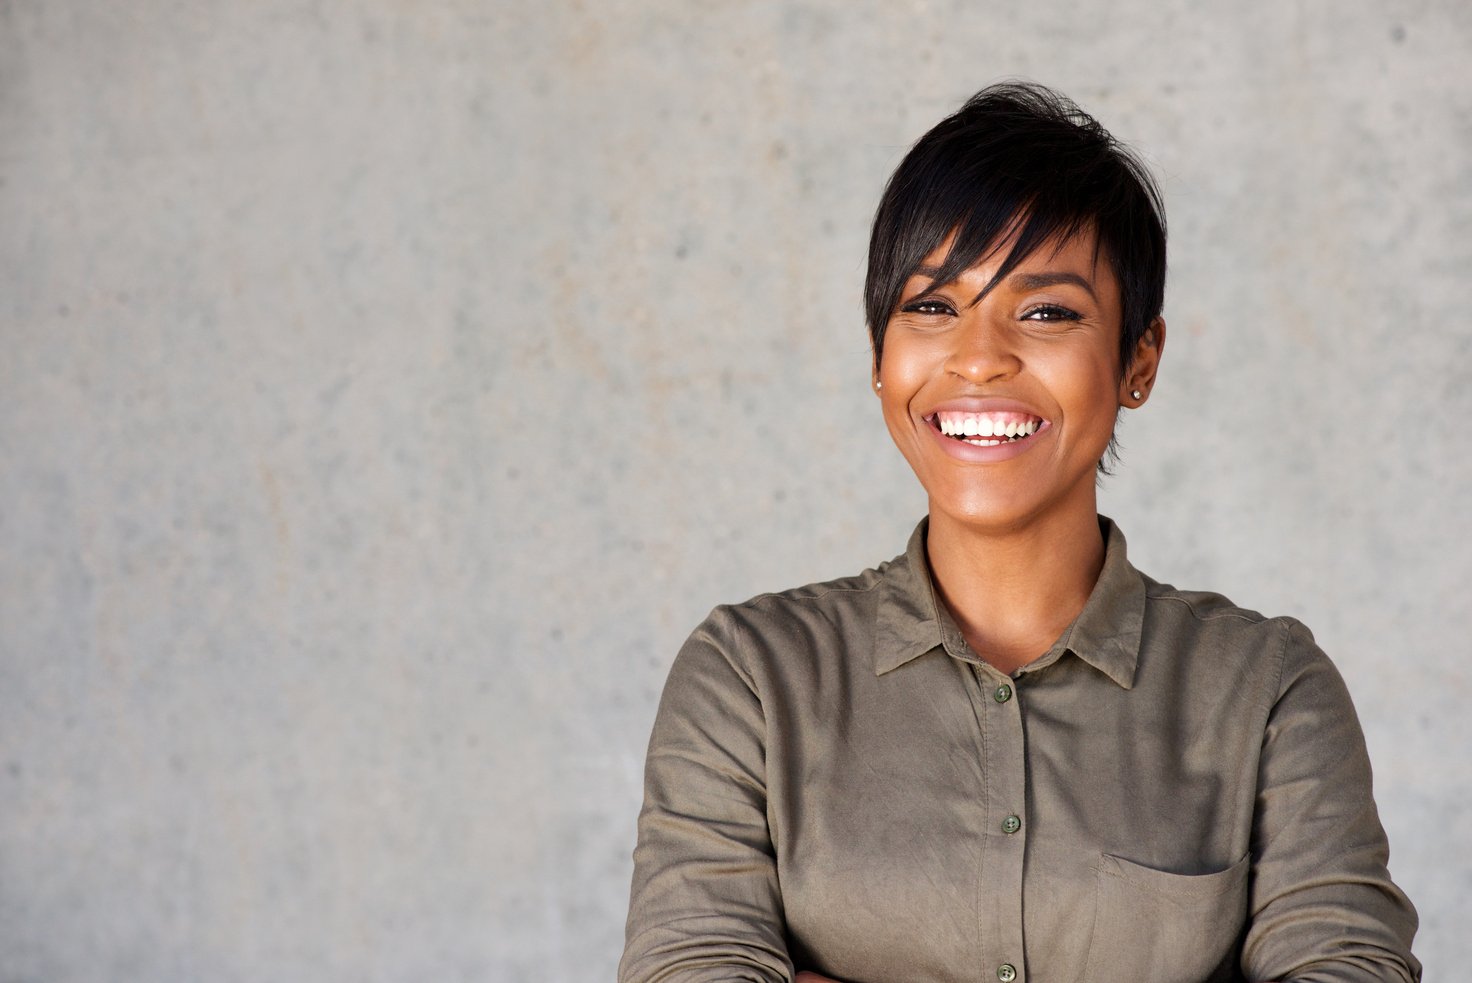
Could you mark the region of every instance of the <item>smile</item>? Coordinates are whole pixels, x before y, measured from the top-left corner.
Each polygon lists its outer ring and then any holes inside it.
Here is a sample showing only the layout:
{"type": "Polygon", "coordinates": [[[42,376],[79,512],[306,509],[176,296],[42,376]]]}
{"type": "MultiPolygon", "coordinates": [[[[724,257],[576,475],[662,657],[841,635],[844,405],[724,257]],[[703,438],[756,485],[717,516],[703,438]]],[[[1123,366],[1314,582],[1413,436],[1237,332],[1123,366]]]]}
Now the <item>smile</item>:
{"type": "Polygon", "coordinates": [[[939,411],[927,417],[927,422],[945,436],[973,446],[990,447],[1023,441],[1037,433],[1046,423],[1041,418],[1016,412],[987,412],[939,411]]]}

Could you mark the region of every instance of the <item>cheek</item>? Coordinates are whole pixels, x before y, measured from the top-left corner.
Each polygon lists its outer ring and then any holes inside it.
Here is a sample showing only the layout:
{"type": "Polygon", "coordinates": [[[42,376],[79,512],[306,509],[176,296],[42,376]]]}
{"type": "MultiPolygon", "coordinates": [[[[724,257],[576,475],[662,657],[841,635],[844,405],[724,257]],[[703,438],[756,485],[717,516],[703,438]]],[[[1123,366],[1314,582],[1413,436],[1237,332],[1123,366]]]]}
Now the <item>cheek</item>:
{"type": "Polygon", "coordinates": [[[880,364],[878,378],[883,384],[883,393],[887,401],[902,393],[913,395],[934,375],[938,364],[943,364],[945,357],[944,347],[937,343],[926,344],[924,339],[907,336],[904,332],[896,331],[887,339],[880,364]]]}
{"type": "Polygon", "coordinates": [[[886,352],[880,375],[883,386],[878,395],[884,424],[893,444],[914,469],[920,459],[920,444],[926,435],[919,429],[924,424],[911,416],[917,389],[913,380],[905,374],[894,370],[899,362],[889,363],[889,353],[886,352]]]}
{"type": "Polygon", "coordinates": [[[1038,373],[1065,411],[1092,417],[1107,409],[1111,420],[1118,403],[1118,380],[1111,363],[1086,350],[1055,361],[1045,367],[1040,364],[1038,373]]]}
{"type": "Polygon", "coordinates": [[[917,423],[912,414],[916,399],[934,375],[931,355],[921,347],[911,344],[886,345],[880,366],[877,380],[883,385],[878,393],[886,426],[903,451],[913,437],[917,423]]]}
{"type": "Polygon", "coordinates": [[[906,457],[910,458],[910,447],[913,442],[916,431],[910,415],[907,400],[897,394],[891,395],[890,388],[893,383],[887,382],[881,396],[881,409],[885,425],[892,439],[906,457]]]}

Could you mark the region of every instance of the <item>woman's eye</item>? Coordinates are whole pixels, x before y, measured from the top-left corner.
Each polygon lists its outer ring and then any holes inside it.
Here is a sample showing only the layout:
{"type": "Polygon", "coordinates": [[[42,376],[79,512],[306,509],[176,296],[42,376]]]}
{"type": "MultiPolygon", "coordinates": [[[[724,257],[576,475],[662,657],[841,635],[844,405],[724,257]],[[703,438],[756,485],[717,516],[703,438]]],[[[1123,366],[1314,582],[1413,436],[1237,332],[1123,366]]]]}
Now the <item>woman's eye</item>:
{"type": "Polygon", "coordinates": [[[1056,321],[1079,320],[1081,315],[1074,311],[1057,305],[1045,304],[1030,309],[1023,315],[1024,319],[1043,321],[1056,321]]]}
{"type": "Polygon", "coordinates": [[[954,313],[951,307],[945,302],[933,299],[915,301],[904,306],[903,310],[908,313],[915,313],[925,315],[942,315],[954,313]]]}

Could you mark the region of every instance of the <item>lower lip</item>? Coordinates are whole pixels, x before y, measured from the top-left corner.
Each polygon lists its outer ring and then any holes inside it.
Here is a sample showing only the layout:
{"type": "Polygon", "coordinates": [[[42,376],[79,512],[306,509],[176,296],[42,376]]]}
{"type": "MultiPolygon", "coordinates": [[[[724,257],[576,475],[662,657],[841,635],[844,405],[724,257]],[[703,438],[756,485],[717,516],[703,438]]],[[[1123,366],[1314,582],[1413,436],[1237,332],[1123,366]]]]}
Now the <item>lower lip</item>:
{"type": "Polygon", "coordinates": [[[982,446],[973,444],[944,435],[939,429],[927,421],[922,421],[926,429],[944,452],[955,459],[969,462],[990,463],[1009,460],[1027,452],[1052,428],[1047,421],[1031,436],[1018,440],[1011,440],[992,446],[982,446]]]}

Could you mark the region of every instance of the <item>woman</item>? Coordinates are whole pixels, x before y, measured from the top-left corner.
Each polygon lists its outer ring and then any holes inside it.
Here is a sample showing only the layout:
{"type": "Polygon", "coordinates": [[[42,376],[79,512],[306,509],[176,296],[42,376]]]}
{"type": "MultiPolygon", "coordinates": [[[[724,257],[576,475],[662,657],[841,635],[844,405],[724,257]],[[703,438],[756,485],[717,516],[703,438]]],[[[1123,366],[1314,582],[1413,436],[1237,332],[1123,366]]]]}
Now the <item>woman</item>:
{"type": "Polygon", "coordinates": [[[622,980],[977,981],[1417,980],[1421,969],[1410,952],[1416,912],[1389,877],[1362,734],[1341,678],[1301,624],[1240,609],[1218,595],[1173,589],[1131,567],[1122,533],[1096,511],[1096,475],[1110,452],[1116,416],[1149,400],[1164,347],[1165,231],[1158,193],[1141,165],[1074,104],[1040,86],[1011,84],[986,89],[918,141],[889,182],[874,223],[865,301],[874,354],[873,385],[890,433],[927,492],[930,508],[902,556],[858,575],[717,608],[684,646],[672,668],[651,739],[622,980]]]}

